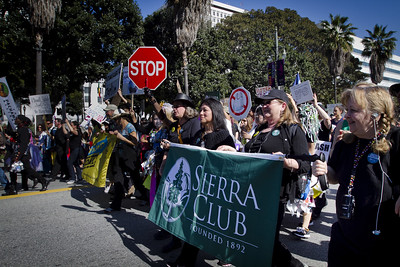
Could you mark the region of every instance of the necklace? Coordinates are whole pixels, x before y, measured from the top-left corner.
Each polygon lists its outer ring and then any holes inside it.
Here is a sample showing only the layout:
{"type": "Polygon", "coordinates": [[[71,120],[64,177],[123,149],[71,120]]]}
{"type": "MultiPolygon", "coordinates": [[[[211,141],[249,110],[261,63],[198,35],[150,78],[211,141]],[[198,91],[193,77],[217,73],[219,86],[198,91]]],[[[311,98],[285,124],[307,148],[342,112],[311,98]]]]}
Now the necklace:
{"type": "Polygon", "coordinates": [[[360,160],[363,156],[370,148],[375,142],[375,139],[372,139],[365,147],[359,154],[360,140],[359,138],[357,141],[354,159],[353,162],[353,166],[350,177],[350,181],[348,187],[348,194],[351,195],[351,192],[354,187],[354,183],[356,171],[358,165],[360,160]]]}

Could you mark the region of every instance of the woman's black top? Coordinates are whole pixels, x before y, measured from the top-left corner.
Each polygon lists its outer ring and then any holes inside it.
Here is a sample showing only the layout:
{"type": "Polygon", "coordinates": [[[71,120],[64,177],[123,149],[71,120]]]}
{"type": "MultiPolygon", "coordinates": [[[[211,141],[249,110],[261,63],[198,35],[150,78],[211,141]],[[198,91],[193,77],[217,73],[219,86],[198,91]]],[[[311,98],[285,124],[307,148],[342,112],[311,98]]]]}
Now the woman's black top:
{"type": "MultiPolygon", "coordinates": [[[[254,134],[252,138],[245,146],[245,152],[254,153],[270,153],[281,152],[287,155],[287,157],[294,156],[308,155],[308,147],[306,137],[304,131],[297,124],[288,125],[284,124],[271,130],[269,133],[260,133],[263,129],[267,128],[267,124],[263,124],[254,134]],[[292,130],[289,129],[293,126],[292,130]]],[[[298,174],[308,173],[311,167],[310,162],[298,159],[296,159],[299,165],[299,170],[292,172],[285,168],[283,169],[282,182],[281,200],[287,200],[289,196],[294,194],[294,182],[297,181],[298,174]]]]}
{"type": "Polygon", "coordinates": [[[195,145],[201,133],[201,128],[199,118],[195,117],[188,120],[182,125],[181,124],[179,128],[178,122],[174,122],[174,123],[170,125],[168,135],[168,140],[173,143],[179,143],[191,145],[195,145]],[[180,137],[182,141],[181,143],[180,141],[180,137]]]}
{"type": "MultiPolygon", "coordinates": [[[[378,240],[372,233],[376,226],[379,202],[382,193],[382,201],[378,217],[378,229],[381,231],[380,238],[386,239],[394,236],[398,236],[394,242],[398,242],[400,237],[400,219],[394,212],[394,208],[395,202],[399,196],[400,180],[400,129],[396,128],[391,130],[386,138],[392,143],[391,148],[389,152],[380,156],[382,170],[377,158],[374,158],[370,147],[361,158],[355,171],[354,188],[351,193],[355,199],[354,217],[350,220],[338,218],[338,223],[342,233],[354,249],[361,251],[365,249],[371,248],[371,244],[378,240]],[[383,175],[382,169],[389,175],[390,179],[383,175]],[[383,187],[383,193],[382,190],[382,176],[384,176],[383,187]]],[[[344,195],[348,194],[348,187],[355,157],[356,141],[348,144],[343,141],[339,141],[336,145],[328,164],[335,172],[339,182],[339,186],[336,197],[336,212],[340,215],[344,199],[344,195]]],[[[360,139],[359,154],[363,150],[370,141],[365,139],[360,139]]],[[[393,246],[393,242],[386,242],[388,246],[393,246]]]]}
{"type": "Polygon", "coordinates": [[[28,153],[28,146],[30,142],[30,139],[31,135],[29,130],[27,127],[23,126],[24,127],[19,127],[17,130],[17,135],[16,140],[17,146],[17,150],[16,152],[20,155],[19,158],[20,160],[23,155],[30,157],[30,153],[28,153]]]}
{"type": "Polygon", "coordinates": [[[202,145],[201,144],[201,141],[204,141],[204,147],[211,150],[216,150],[219,146],[223,145],[227,145],[232,147],[235,148],[235,144],[228,130],[225,129],[219,130],[206,134],[201,138],[200,144],[198,140],[197,145],[202,145]]]}
{"type": "Polygon", "coordinates": [[[69,143],[69,147],[71,150],[80,148],[82,140],[82,134],[80,130],[78,128],[78,135],[76,135],[71,132],[70,131],[69,143]]]}
{"type": "Polygon", "coordinates": [[[325,125],[324,121],[321,121],[320,126],[321,124],[320,131],[318,133],[318,139],[322,141],[330,141],[330,135],[332,127],[332,124],[329,130],[325,125]]]}

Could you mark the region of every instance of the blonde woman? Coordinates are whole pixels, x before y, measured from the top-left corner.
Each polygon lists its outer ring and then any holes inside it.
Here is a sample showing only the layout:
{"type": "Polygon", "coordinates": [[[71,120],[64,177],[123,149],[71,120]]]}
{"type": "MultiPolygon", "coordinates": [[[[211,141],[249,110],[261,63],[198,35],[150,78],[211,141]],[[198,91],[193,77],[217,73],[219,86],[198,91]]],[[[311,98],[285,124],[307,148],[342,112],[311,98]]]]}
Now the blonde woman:
{"type": "Polygon", "coordinates": [[[328,164],[318,161],[313,166],[313,175],[327,174],[328,180],[331,184],[339,184],[336,199],[336,212],[339,220],[332,227],[328,255],[328,266],[389,266],[397,261],[396,246],[400,236],[399,200],[400,168],[400,130],[392,126],[394,115],[392,99],[385,88],[375,86],[366,88],[356,87],[345,91],[342,96],[342,102],[347,110],[346,117],[350,130],[350,134],[345,134],[342,140],[337,143],[328,164]]]}

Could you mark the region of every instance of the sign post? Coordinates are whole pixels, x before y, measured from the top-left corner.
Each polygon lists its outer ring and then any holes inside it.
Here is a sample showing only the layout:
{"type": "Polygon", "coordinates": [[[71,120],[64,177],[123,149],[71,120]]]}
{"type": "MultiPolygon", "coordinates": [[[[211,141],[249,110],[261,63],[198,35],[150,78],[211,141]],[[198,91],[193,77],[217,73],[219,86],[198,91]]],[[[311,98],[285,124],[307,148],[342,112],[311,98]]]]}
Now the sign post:
{"type": "Polygon", "coordinates": [[[128,61],[128,73],[129,77],[132,81],[139,89],[148,88],[151,90],[155,90],[167,77],[167,60],[162,54],[156,47],[139,47],[131,56],[128,61]]]}

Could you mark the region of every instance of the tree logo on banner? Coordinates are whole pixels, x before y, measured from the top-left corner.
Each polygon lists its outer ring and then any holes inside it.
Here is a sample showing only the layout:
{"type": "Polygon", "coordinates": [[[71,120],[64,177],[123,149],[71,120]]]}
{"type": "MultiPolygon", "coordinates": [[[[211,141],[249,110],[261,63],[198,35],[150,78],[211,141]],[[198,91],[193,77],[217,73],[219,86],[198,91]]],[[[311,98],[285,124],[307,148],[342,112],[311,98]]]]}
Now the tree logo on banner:
{"type": "Polygon", "coordinates": [[[179,219],[183,213],[189,201],[190,197],[191,180],[190,173],[190,166],[188,162],[185,158],[181,157],[176,162],[169,172],[167,177],[166,177],[162,192],[161,202],[162,214],[165,220],[169,222],[173,222],[179,219]]]}

